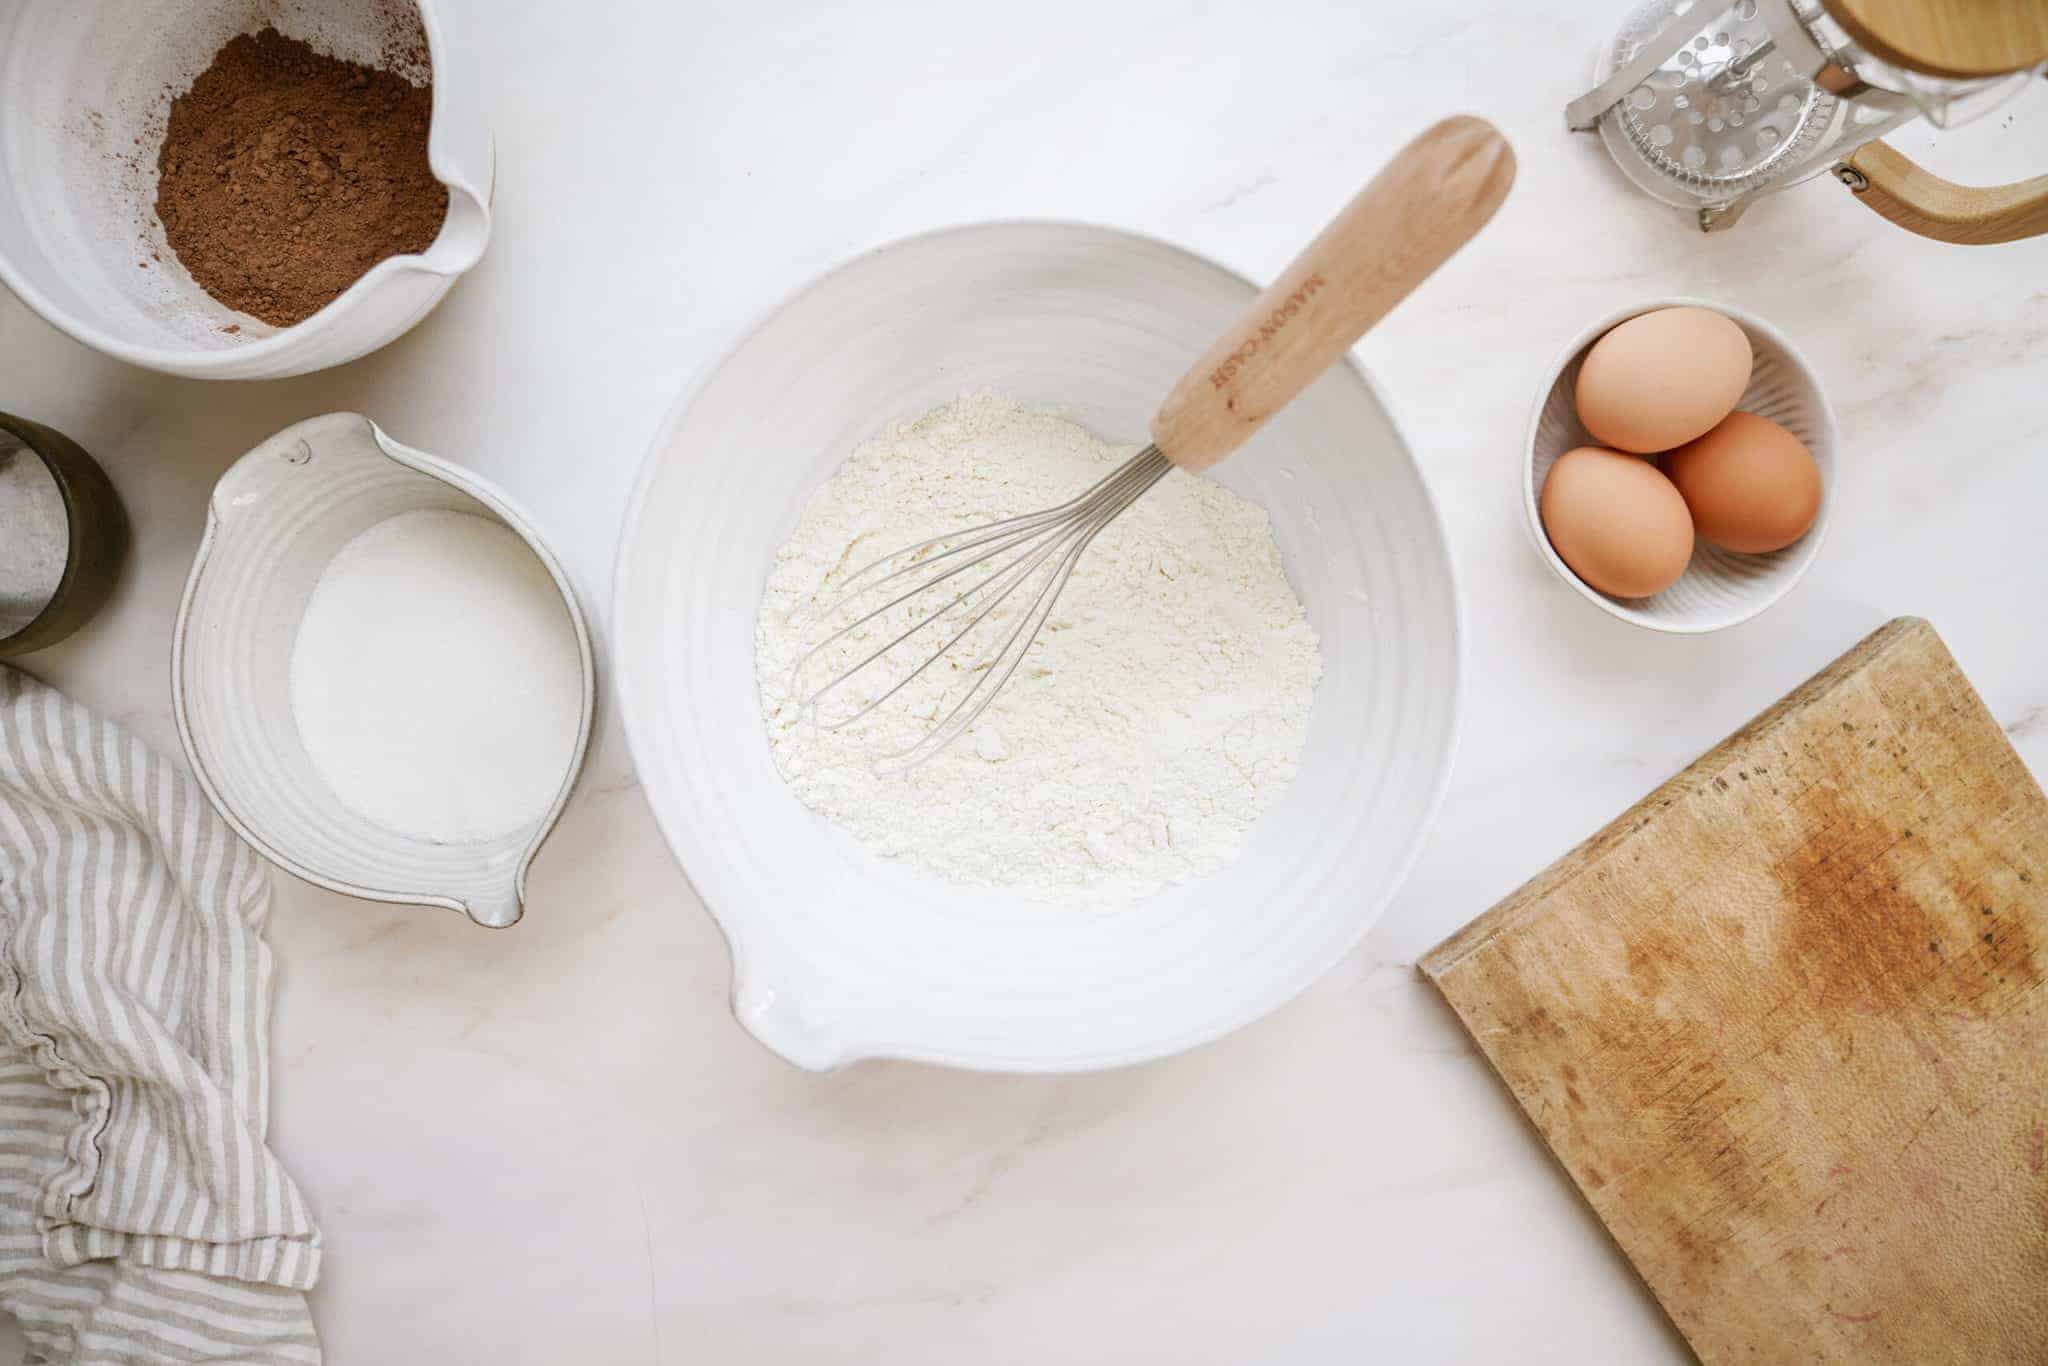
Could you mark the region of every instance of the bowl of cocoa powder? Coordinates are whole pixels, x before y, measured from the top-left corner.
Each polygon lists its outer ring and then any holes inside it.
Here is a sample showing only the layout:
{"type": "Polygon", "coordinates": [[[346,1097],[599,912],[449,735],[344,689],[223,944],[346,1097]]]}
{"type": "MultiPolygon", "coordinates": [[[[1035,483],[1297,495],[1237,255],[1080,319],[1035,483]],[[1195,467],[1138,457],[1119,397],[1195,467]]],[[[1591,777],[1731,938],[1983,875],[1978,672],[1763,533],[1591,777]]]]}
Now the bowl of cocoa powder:
{"type": "Polygon", "coordinates": [[[147,368],[198,378],[274,378],[338,365],[384,345],[418,323],[481,256],[489,239],[493,149],[488,129],[446,76],[443,40],[428,0],[173,0],[138,7],[129,0],[0,0],[0,280],[55,325],[89,346],[147,368]]]}

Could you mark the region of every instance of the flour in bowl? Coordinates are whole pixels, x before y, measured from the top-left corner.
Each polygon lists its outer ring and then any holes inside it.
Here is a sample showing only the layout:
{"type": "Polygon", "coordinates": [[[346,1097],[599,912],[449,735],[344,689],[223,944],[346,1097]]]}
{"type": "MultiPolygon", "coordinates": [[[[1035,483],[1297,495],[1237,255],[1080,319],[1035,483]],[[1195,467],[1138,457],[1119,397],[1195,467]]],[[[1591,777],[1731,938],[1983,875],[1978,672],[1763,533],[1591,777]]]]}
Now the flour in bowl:
{"type": "Polygon", "coordinates": [[[1136,450],[1101,442],[1075,423],[989,394],[971,394],[861,445],[810,501],[771,571],[757,623],[757,674],[774,760],[797,796],[876,852],[962,883],[1094,904],[1128,902],[1229,863],[1252,825],[1294,779],[1322,666],[1319,641],[1284,574],[1266,512],[1210,480],[1175,470],[1109,525],[1089,548],[1025,661],[966,737],[909,771],[876,772],[876,747],[905,748],[929,729],[929,720],[883,708],[860,740],[811,724],[790,692],[793,667],[816,639],[817,610],[862,563],[928,537],[1062,503],[1112,470],[1136,450]]]}

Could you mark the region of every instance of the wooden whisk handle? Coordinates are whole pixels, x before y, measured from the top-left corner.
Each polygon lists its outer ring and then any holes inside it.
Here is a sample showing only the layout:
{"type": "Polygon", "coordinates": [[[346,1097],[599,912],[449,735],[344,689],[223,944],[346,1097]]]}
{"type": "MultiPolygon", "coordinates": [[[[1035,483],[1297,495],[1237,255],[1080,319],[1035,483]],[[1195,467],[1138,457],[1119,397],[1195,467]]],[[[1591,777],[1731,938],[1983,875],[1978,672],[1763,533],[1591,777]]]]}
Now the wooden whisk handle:
{"type": "Polygon", "coordinates": [[[1405,147],[1342,211],[1176,385],[1152,420],[1151,435],[1159,449],[1182,468],[1198,472],[1228,456],[1486,224],[1505,197],[1515,176],[1512,150],[1496,129],[1479,118],[1459,116],[1437,123],[1405,147]]]}

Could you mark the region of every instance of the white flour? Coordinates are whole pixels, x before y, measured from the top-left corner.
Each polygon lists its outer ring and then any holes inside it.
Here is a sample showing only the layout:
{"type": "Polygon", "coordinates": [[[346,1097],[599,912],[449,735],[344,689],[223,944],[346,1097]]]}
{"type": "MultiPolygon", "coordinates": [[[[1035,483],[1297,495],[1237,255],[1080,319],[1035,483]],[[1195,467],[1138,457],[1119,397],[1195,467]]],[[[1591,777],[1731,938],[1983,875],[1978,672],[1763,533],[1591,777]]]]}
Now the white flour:
{"type": "Polygon", "coordinates": [[[1174,471],[1110,525],[1090,547],[1030,655],[968,736],[911,771],[878,775],[871,764],[878,738],[891,749],[912,743],[928,727],[911,713],[883,708],[878,729],[858,742],[808,723],[790,695],[791,669],[819,632],[801,610],[835,598],[834,585],[867,560],[930,536],[1064,502],[1135,451],[1103,443],[1072,422],[976,393],[863,444],[810,501],[771,573],[757,622],[757,672],[768,733],[780,771],[800,798],[880,853],[957,881],[1090,904],[1128,902],[1231,861],[1249,828],[1294,778],[1322,665],[1319,641],[1285,577],[1265,512],[1209,480],[1174,471]]]}
{"type": "Polygon", "coordinates": [[[293,643],[291,678],[294,719],[312,762],[346,806],[388,830],[445,843],[481,841],[508,833],[546,814],[570,768],[581,718],[582,678],[574,627],[555,582],[523,539],[493,520],[445,509],[402,513],[365,530],[340,549],[318,580],[293,643]]]}

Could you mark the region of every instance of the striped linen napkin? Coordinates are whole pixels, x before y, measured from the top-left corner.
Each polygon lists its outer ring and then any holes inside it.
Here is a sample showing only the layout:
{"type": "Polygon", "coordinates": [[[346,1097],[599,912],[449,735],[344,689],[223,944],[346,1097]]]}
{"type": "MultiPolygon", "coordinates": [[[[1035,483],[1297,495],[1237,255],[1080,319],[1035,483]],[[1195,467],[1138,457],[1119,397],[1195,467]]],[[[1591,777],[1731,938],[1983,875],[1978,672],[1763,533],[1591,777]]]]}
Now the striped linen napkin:
{"type": "Polygon", "coordinates": [[[303,1196],[265,1143],[271,958],[260,932],[270,904],[267,870],[214,812],[188,774],[44,685],[0,665],[0,1310],[20,1320],[34,1363],[240,1362],[319,1363],[320,1351],[304,1295],[319,1275],[320,1239],[303,1196]]]}

